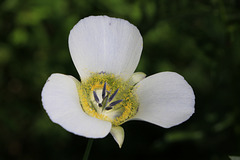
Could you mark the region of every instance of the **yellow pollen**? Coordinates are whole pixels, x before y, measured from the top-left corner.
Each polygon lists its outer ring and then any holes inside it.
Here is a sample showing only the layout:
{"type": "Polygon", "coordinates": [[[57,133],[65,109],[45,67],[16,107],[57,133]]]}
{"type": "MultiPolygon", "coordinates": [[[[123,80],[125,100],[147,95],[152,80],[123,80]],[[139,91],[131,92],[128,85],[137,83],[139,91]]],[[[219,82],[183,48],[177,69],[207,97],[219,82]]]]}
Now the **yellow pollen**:
{"type": "MultiPolygon", "coordinates": [[[[91,91],[93,91],[97,89],[102,89],[104,85],[103,83],[101,84],[100,82],[96,82],[96,84],[95,84],[91,87],[91,91]]],[[[109,90],[110,90],[109,86],[106,86],[106,89],[109,90]]]]}
{"type": "Polygon", "coordinates": [[[95,73],[97,74],[92,74],[92,76],[86,80],[82,82],[78,88],[78,91],[81,105],[85,113],[86,113],[90,116],[103,120],[111,122],[113,126],[118,126],[125,122],[129,119],[133,117],[137,112],[138,106],[139,106],[136,94],[134,94],[134,89],[132,85],[118,77],[113,74],[101,74],[95,73]],[[93,96],[93,91],[100,90],[101,95],[96,95],[102,98],[102,92],[105,82],[106,84],[106,90],[110,97],[117,89],[118,91],[110,103],[108,101],[102,104],[106,106],[100,106],[95,100],[93,96]],[[121,101],[113,105],[109,104],[119,101],[121,101]]]}

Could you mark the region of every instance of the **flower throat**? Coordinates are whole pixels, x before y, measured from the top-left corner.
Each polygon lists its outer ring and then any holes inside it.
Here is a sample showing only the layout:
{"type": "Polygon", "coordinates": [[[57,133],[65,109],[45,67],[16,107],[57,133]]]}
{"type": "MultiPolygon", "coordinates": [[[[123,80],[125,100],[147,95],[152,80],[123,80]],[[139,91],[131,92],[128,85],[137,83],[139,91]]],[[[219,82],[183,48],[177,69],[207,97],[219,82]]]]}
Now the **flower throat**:
{"type": "Polygon", "coordinates": [[[125,81],[119,77],[118,77],[113,74],[100,73],[96,73],[91,75],[88,79],[82,82],[78,88],[78,91],[81,105],[85,113],[86,113],[90,116],[103,120],[111,122],[113,126],[118,126],[125,122],[136,114],[138,109],[139,104],[134,90],[132,85],[127,81],[125,81]]]}

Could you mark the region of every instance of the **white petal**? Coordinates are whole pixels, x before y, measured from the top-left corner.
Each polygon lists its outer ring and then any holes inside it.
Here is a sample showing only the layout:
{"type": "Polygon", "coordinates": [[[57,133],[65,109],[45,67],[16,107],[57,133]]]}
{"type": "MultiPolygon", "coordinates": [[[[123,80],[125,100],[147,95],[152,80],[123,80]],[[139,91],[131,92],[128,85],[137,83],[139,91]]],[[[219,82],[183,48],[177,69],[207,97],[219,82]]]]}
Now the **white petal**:
{"type": "Polygon", "coordinates": [[[117,143],[118,143],[120,149],[122,145],[124,140],[124,129],[120,126],[116,126],[118,127],[112,127],[111,132],[110,132],[114,138],[117,143]]]}
{"type": "Polygon", "coordinates": [[[142,80],[146,77],[146,74],[142,72],[136,72],[130,77],[129,81],[130,85],[134,85],[141,81],[142,80]]]}
{"type": "Polygon", "coordinates": [[[142,47],[142,38],[139,31],[136,27],[125,20],[116,18],[112,18],[105,16],[90,16],[79,21],[73,28],[70,33],[69,38],[69,47],[72,58],[75,65],[82,79],[87,78],[91,72],[102,72],[113,73],[117,75],[121,75],[123,78],[128,79],[132,74],[135,70],[138,64],[141,55],[142,47]]]}
{"type": "Polygon", "coordinates": [[[134,119],[142,120],[147,121],[160,126],[167,128],[177,125],[187,120],[194,112],[195,97],[192,89],[190,85],[185,81],[183,77],[176,73],[172,72],[162,72],[149,77],[148,77],[141,81],[136,85],[136,91],[139,98],[139,104],[140,102],[139,110],[134,119]]]}
{"type": "Polygon", "coordinates": [[[68,131],[73,133],[79,135],[91,138],[101,138],[106,136],[110,132],[111,128],[111,122],[104,121],[88,116],[82,109],[80,105],[78,93],[77,86],[80,82],[77,81],[74,77],[61,74],[52,74],[47,81],[43,89],[42,94],[42,101],[43,105],[51,120],[56,123],[60,125],[68,131]]]}

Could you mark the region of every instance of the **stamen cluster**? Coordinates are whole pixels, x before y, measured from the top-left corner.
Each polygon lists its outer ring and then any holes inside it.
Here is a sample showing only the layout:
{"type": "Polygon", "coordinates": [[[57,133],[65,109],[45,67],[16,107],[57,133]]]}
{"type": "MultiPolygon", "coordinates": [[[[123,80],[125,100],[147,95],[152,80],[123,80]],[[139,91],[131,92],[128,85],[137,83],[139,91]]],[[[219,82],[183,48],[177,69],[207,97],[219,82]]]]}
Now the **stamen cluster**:
{"type": "Polygon", "coordinates": [[[139,105],[137,99],[135,92],[133,89],[133,85],[127,81],[122,80],[121,78],[116,76],[112,74],[102,73],[95,73],[90,77],[86,80],[82,82],[78,90],[79,94],[80,102],[83,109],[87,114],[93,117],[104,120],[109,121],[115,126],[120,125],[125,122],[136,114],[139,105]]]}
{"type": "Polygon", "coordinates": [[[96,102],[97,102],[99,107],[102,107],[102,110],[111,110],[113,107],[114,106],[118,104],[124,100],[121,100],[123,99],[114,101],[111,103],[109,103],[113,100],[117,93],[119,89],[117,89],[110,97],[111,91],[107,91],[106,88],[107,83],[105,81],[102,91],[102,102],[100,102],[96,92],[97,91],[93,91],[94,98],[96,102]]]}

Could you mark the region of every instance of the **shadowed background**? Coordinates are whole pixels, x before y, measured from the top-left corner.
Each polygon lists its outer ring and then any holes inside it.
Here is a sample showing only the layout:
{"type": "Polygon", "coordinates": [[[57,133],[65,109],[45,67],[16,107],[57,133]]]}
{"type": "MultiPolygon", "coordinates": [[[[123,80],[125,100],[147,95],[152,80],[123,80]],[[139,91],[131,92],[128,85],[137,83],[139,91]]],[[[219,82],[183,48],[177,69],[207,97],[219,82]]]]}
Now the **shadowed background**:
{"type": "Polygon", "coordinates": [[[143,36],[144,46],[142,56],[137,71],[142,71],[149,75],[163,71],[173,71],[183,75],[193,88],[196,96],[196,112],[189,120],[182,124],[169,129],[165,129],[145,122],[133,121],[122,124],[125,131],[125,139],[122,149],[119,149],[117,144],[110,135],[103,139],[94,140],[90,156],[90,160],[101,159],[109,160],[136,159],[170,160],[174,159],[193,160],[228,160],[229,155],[240,155],[240,100],[239,96],[240,84],[240,2],[236,0],[200,0],[196,1],[188,0],[146,0],[50,0],[2,0],[0,4],[0,160],[13,159],[57,159],[61,160],[70,159],[81,159],[85,150],[87,139],[68,132],[50,120],[41,104],[41,90],[47,79],[53,73],[60,73],[72,75],[80,79],[72,62],[68,48],[68,34],[72,27],[81,19],[90,15],[106,15],[125,19],[137,26],[143,36]]]}

